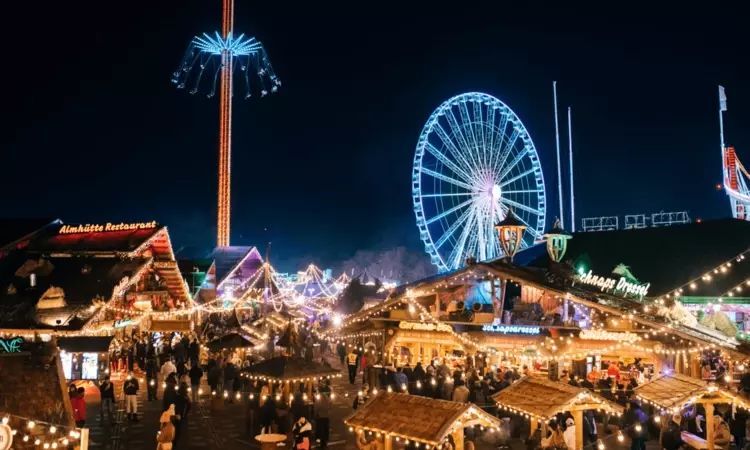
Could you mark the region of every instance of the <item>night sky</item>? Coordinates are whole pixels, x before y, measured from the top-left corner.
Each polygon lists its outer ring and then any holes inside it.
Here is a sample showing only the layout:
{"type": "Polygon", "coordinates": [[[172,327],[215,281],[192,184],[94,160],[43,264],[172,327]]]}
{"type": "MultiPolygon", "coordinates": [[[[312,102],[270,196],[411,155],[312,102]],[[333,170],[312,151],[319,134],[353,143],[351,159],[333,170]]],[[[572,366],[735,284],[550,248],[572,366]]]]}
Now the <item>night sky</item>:
{"type": "MultiPolygon", "coordinates": [[[[750,35],[739,11],[723,10],[720,16],[697,11],[692,16],[661,15],[645,18],[646,11],[577,15],[571,10],[499,11],[476,9],[464,11],[435,10],[346,12],[294,10],[279,6],[273,15],[253,9],[255,2],[237,0],[236,29],[261,39],[283,85],[276,95],[244,101],[239,90],[234,105],[232,243],[263,247],[272,240],[277,262],[311,258],[328,265],[350,257],[356,250],[400,245],[422,251],[411,206],[410,177],[414,150],[420,131],[432,111],[450,96],[470,91],[488,92],[508,104],[521,118],[534,140],[545,171],[550,224],[557,213],[557,200],[552,80],[557,80],[562,125],[566,107],[572,105],[577,217],[687,210],[693,219],[725,217],[730,213],[728,199],[714,187],[721,181],[717,85],[724,84],[727,93],[726,140],[750,166],[750,59],[747,51],[750,35]]],[[[220,29],[221,1],[125,2],[120,9],[108,10],[105,2],[17,2],[2,33],[14,51],[4,53],[4,130],[0,137],[2,217],[49,216],[69,222],[158,221],[169,226],[175,246],[186,256],[208,252],[215,242],[218,100],[176,89],[169,81],[193,35],[220,29]]],[[[561,139],[567,154],[567,134],[563,125],[561,139]]]]}

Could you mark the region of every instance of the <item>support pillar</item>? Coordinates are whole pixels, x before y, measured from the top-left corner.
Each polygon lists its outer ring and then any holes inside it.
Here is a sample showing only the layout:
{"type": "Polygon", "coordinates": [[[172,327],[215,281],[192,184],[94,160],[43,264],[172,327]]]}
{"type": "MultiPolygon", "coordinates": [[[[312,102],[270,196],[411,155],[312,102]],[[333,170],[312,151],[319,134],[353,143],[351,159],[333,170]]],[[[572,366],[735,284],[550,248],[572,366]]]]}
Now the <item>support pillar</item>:
{"type": "Polygon", "coordinates": [[[583,410],[573,410],[572,414],[575,424],[575,435],[576,449],[574,450],[579,450],[583,448],[583,410]]]}
{"type": "Polygon", "coordinates": [[[455,445],[455,446],[454,450],[464,450],[464,432],[463,428],[460,428],[450,434],[452,435],[455,445]]]}
{"type": "Polygon", "coordinates": [[[715,441],[714,430],[714,403],[705,403],[704,406],[706,414],[706,439],[708,450],[715,450],[715,446],[714,441],[715,441]]]}
{"type": "Polygon", "coordinates": [[[393,450],[393,444],[392,439],[393,439],[391,435],[386,434],[385,436],[384,434],[384,450],[393,450]]]}
{"type": "Polygon", "coordinates": [[[531,420],[530,418],[530,432],[529,436],[532,437],[539,426],[539,421],[536,419],[532,418],[531,420]]]}
{"type": "Polygon", "coordinates": [[[563,324],[567,324],[567,323],[569,319],[569,302],[567,297],[563,301],[563,314],[562,316],[563,324]]]}

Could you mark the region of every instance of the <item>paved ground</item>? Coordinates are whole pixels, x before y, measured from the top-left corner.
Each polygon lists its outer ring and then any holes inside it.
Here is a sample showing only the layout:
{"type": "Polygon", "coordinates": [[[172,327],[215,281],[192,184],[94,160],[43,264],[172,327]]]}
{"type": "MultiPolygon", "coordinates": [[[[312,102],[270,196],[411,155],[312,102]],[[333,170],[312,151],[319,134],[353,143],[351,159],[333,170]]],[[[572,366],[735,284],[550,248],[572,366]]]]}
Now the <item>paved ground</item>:
{"type": "MultiPolygon", "coordinates": [[[[135,450],[155,448],[158,423],[162,410],[162,388],[158,389],[159,401],[148,402],[145,383],[141,383],[138,399],[140,421],[136,423],[128,421],[125,417],[122,389],[122,380],[114,379],[118,410],[112,424],[107,417],[100,419],[99,390],[90,385],[85,392],[88,408],[87,422],[90,432],[92,450],[135,450]]],[[[208,388],[204,383],[203,390],[204,394],[199,405],[194,405],[189,415],[185,435],[181,437],[174,450],[233,450],[258,448],[257,444],[246,431],[246,419],[244,399],[230,403],[226,401],[218,408],[213,408],[208,388]]],[[[343,423],[343,419],[353,411],[351,407],[354,396],[361,387],[361,376],[353,386],[349,384],[347,376],[333,380],[332,387],[335,394],[331,411],[331,441],[329,446],[335,449],[356,450],[354,436],[343,423]]],[[[488,435],[474,439],[477,450],[501,448],[525,449],[523,443],[517,438],[509,446],[494,435],[488,435]]],[[[620,445],[614,437],[605,441],[606,449],[610,450],[630,448],[627,440],[620,445]]],[[[652,439],[647,446],[649,450],[658,448],[658,442],[652,439]]],[[[336,367],[340,367],[337,360],[330,358],[330,362],[336,367]]],[[[291,448],[291,441],[289,437],[283,448],[291,448]]]]}

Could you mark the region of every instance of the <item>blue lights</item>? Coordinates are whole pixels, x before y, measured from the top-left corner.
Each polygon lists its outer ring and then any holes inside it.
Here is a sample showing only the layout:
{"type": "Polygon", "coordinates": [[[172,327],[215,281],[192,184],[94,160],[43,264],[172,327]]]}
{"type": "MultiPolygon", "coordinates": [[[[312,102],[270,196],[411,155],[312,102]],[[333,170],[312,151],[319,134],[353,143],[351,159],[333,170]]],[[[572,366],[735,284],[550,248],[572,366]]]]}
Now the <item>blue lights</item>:
{"type": "Polygon", "coordinates": [[[216,93],[223,64],[227,64],[231,72],[239,71],[238,75],[244,79],[245,91],[244,99],[250,98],[253,90],[259,91],[262,97],[271,92],[276,92],[281,85],[281,81],[276,77],[269,59],[261,42],[253,37],[248,37],[242,34],[236,37],[230,32],[225,39],[219,32],[215,32],[213,36],[207,33],[193,38],[178,69],[173,74],[172,82],[182,89],[191,86],[190,93],[195,94],[200,90],[202,81],[208,87],[207,97],[212,98],[216,93]]]}

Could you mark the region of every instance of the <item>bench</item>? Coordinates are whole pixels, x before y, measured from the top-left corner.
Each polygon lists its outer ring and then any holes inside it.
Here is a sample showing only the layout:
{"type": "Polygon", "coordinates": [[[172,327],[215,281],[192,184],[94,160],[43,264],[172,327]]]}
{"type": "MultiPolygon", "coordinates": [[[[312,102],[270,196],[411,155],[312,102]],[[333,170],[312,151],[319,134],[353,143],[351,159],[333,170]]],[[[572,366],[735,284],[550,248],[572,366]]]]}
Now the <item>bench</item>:
{"type": "Polygon", "coordinates": [[[694,449],[701,450],[708,449],[708,445],[706,440],[700,437],[686,431],[682,431],[681,434],[682,439],[686,445],[694,449]]]}

